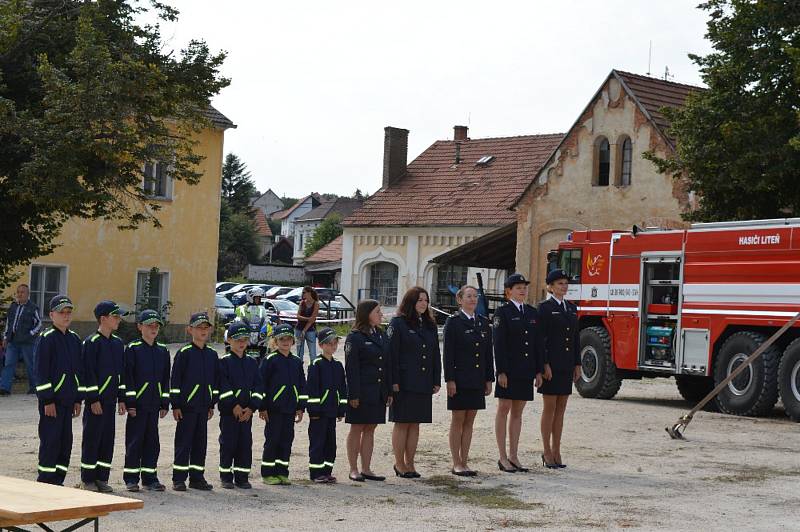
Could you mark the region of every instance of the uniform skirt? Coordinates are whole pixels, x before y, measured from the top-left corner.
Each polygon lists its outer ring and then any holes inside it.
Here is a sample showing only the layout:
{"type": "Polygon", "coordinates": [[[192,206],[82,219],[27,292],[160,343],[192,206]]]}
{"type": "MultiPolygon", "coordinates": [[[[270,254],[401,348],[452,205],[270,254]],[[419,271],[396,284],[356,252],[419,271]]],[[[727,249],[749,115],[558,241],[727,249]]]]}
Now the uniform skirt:
{"type": "Polygon", "coordinates": [[[365,404],[361,403],[358,408],[354,408],[348,404],[345,417],[345,422],[349,424],[384,424],[386,421],[386,408],[385,404],[365,404]]]}
{"type": "Polygon", "coordinates": [[[457,387],[457,393],[452,397],[447,397],[447,410],[481,410],[485,409],[485,397],[483,389],[466,389],[457,387]]]}
{"type": "Polygon", "coordinates": [[[541,385],[537,390],[539,394],[548,395],[569,395],[572,393],[573,383],[573,372],[553,372],[551,380],[543,380],[541,385]]]}
{"type": "Polygon", "coordinates": [[[395,393],[392,404],[389,409],[389,421],[400,423],[432,423],[432,398],[431,394],[400,391],[395,393]]]}
{"type": "Polygon", "coordinates": [[[508,386],[504,388],[496,384],[495,389],[495,397],[505,399],[531,401],[534,399],[534,392],[533,379],[513,379],[509,378],[507,381],[508,386]]]}

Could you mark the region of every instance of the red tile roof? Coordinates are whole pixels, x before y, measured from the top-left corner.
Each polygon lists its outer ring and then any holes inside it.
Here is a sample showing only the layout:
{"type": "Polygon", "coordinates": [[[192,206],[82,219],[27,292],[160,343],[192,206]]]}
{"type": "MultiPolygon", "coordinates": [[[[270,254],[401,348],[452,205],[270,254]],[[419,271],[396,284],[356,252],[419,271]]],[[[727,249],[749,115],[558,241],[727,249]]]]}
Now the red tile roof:
{"type": "Polygon", "coordinates": [[[408,165],[406,174],[386,189],[381,189],[368,199],[361,208],[345,219],[345,226],[374,226],[397,225],[420,226],[442,225],[499,226],[515,221],[516,215],[509,208],[532,180],[562,138],[563,134],[536,135],[498,138],[472,139],[461,142],[461,163],[455,166],[456,146],[455,141],[437,141],[408,165]],[[490,155],[495,157],[486,165],[476,165],[478,159],[490,155]]]}
{"type": "Polygon", "coordinates": [[[317,251],[305,260],[305,264],[314,263],[319,263],[341,261],[342,257],[342,241],[343,237],[341,235],[317,251]]]}
{"type": "Polygon", "coordinates": [[[256,207],[254,216],[257,232],[258,235],[262,237],[269,237],[273,236],[273,234],[267,220],[265,213],[260,209],[256,207]]]}

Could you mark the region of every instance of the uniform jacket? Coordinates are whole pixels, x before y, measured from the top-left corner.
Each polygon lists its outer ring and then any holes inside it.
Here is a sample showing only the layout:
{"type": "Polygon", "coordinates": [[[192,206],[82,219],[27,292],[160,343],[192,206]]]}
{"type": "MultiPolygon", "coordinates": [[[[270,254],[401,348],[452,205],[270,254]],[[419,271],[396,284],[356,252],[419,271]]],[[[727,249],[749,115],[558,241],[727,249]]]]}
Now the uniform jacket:
{"type": "Polygon", "coordinates": [[[69,329],[64,333],[54,327],[44,332],[38,344],[35,358],[37,365],[37,372],[40,382],[36,389],[38,397],[45,405],[53,403],[70,407],[81,401],[83,395],[81,354],[81,340],[77,333],[69,329]]]}
{"type": "Polygon", "coordinates": [[[348,334],[345,344],[345,367],[348,395],[349,400],[358,400],[363,404],[385,404],[390,393],[390,384],[392,380],[389,341],[383,331],[377,330],[370,335],[357,330],[353,330],[348,334]]]}
{"type": "Polygon", "coordinates": [[[249,408],[254,412],[259,409],[264,397],[259,370],[258,360],[246,355],[240,358],[234,352],[223,356],[220,362],[220,383],[219,410],[222,415],[232,415],[233,409],[237,404],[242,408],[249,408]]]}
{"type": "Polygon", "coordinates": [[[124,345],[121,339],[114,334],[107,338],[100,333],[100,331],[86,337],[82,345],[83,383],[86,402],[89,405],[98,401],[105,405],[125,400],[126,385],[125,380],[124,345]]]}
{"type": "Polygon", "coordinates": [[[534,379],[535,375],[543,370],[542,353],[542,336],[540,332],[539,317],[537,310],[532,305],[524,304],[522,314],[515,303],[509,301],[497,308],[494,317],[493,337],[496,374],[505,373],[509,379],[534,379]]]}
{"type": "Polygon", "coordinates": [[[309,415],[325,417],[342,417],[345,413],[347,402],[347,388],[344,368],[340,362],[334,359],[329,360],[319,355],[309,367],[306,389],[308,397],[307,402],[307,410],[309,415]]]}
{"type": "Polygon", "coordinates": [[[207,346],[202,349],[191,343],[179,349],[174,359],[171,376],[169,393],[173,409],[179,409],[189,412],[204,412],[216,405],[219,395],[219,361],[217,352],[207,346]]]}
{"type": "Polygon", "coordinates": [[[26,344],[32,344],[36,338],[42,326],[39,308],[29,299],[24,305],[20,305],[16,302],[12,302],[7,313],[7,322],[4,336],[7,342],[12,342],[19,345],[26,344]]]}
{"type": "Polygon", "coordinates": [[[292,353],[285,357],[276,351],[270,354],[262,360],[259,369],[260,377],[263,384],[264,395],[259,410],[275,411],[284,414],[293,414],[298,410],[302,410],[308,397],[305,391],[306,382],[301,359],[292,353]]]}
{"type": "Polygon", "coordinates": [[[579,331],[578,326],[577,307],[571,302],[564,300],[567,308],[563,309],[554,298],[549,298],[539,303],[539,313],[541,326],[543,350],[543,363],[550,364],[552,372],[572,372],[575,366],[581,366],[579,331]]]}
{"type": "Polygon", "coordinates": [[[150,412],[169,409],[170,369],[170,355],[165,344],[156,343],[152,346],[140,339],[129,343],[125,352],[125,380],[126,386],[125,403],[128,408],[136,408],[145,412],[150,412]]]}
{"type": "Polygon", "coordinates": [[[445,381],[455,381],[457,389],[484,389],[485,383],[494,381],[494,376],[491,327],[487,318],[476,314],[474,324],[461,310],[457,313],[447,319],[444,328],[444,367],[445,381]]]}
{"type": "Polygon", "coordinates": [[[435,325],[430,325],[421,321],[411,325],[403,317],[395,317],[391,321],[387,330],[387,335],[389,339],[392,367],[392,385],[399,385],[399,390],[432,395],[434,386],[441,386],[441,356],[439,346],[438,331],[435,325]]]}

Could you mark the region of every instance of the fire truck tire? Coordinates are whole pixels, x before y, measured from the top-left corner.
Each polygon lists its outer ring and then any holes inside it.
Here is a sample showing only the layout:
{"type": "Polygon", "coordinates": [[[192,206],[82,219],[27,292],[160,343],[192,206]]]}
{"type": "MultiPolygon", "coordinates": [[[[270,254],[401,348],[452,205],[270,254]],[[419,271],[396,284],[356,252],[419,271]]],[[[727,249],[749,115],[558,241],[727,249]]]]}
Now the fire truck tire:
{"type": "MultiPolygon", "coordinates": [[[[780,350],[774,345],[769,348],[747,369],[742,372],[717,395],[716,401],[720,411],[730,414],[748,416],[762,416],[771,412],[778,399],[778,366],[780,358],[780,350]]],[[[726,340],[720,349],[714,364],[714,379],[715,385],[723,380],[748,356],[766,340],[766,336],[752,331],[742,331],[733,334],[726,340]]]]}
{"type": "Polygon", "coordinates": [[[780,394],[786,413],[793,421],[800,422],[800,338],[797,338],[786,348],[781,358],[778,376],[780,394]]]}
{"type": "Polygon", "coordinates": [[[621,387],[622,381],[616,374],[616,368],[611,355],[611,347],[609,335],[605,328],[598,326],[583,329],[580,335],[582,370],[582,376],[575,385],[581,396],[586,398],[609,399],[614,397],[621,387]]]}
{"type": "Polygon", "coordinates": [[[697,403],[707,395],[714,387],[714,378],[708,377],[685,375],[676,375],[675,377],[678,390],[681,396],[687,401],[693,403],[697,403]]]}

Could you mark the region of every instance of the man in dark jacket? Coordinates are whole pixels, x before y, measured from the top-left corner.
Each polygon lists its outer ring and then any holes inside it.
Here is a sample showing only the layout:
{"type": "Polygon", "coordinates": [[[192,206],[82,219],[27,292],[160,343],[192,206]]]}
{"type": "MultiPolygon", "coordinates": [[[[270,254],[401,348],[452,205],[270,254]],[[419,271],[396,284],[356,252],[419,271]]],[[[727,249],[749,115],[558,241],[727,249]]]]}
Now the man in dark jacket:
{"type": "Polygon", "coordinates": [[[38,384],[34,359],[34,344],[42,325],[39,309],[29,298],[30,292],[28,285],[21,284],[17,287],[16,296],[16,301],[12,303],[8,311],[6,328],[2,340],[6,349],[5,362],[0,375],[0,396],[9,395],[13,381],[16,366],[19,359],[23,359],[26,367],[28,378],[28,394],[35,393],[35,389],[38,384]]]}

